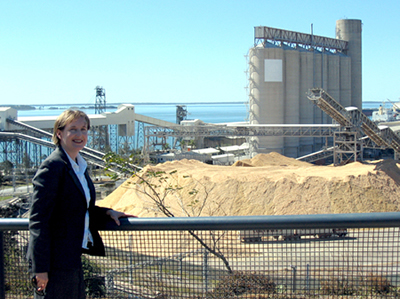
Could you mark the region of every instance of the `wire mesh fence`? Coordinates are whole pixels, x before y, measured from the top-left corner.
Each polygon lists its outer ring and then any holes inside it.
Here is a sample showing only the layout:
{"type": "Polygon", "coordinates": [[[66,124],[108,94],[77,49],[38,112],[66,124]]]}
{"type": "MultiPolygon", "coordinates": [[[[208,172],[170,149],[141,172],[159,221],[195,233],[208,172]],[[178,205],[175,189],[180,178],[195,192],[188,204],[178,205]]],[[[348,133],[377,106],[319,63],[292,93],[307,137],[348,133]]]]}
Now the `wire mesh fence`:
{"type": "MultiPolygon", "coordinates": [[[[138,230],[106,230],[101,232],[106,248],[106,257],[95,257],[84,255],[82,259],[88,298],[267,298],[400,298],[399,263],[399,246],[400,232],[398,226],[392,223],[387,227],[366,227],[365,223],[351,224],[351,228],[339,228],[330,227],[297,229],[279,228],[236,229],[232,230],[223,229],[213,230],[201,227],[200,222],[197,230],[188,229],[138,230]]],[[[28,230],[8,231],[4,230],[3,234],[5,285],[5,298],[33,298],[25,258],[28,236],[28,230]]]]}

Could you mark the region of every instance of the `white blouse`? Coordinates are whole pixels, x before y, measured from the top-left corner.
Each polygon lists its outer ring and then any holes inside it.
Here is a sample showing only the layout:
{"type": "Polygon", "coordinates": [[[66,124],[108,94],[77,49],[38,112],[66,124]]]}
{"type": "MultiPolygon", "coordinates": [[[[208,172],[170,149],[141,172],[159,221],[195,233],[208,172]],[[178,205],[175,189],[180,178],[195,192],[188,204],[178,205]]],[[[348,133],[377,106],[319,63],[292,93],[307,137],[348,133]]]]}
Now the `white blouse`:
{"type": "MultiPolygon", "coordinates": [[[[90,195],[90,191],[88,185],[85,175],[85,172],[87,167],[87,163],[82,157],[79,153],[78,153],[76,161],[75,161],[66,153],[72,166],[72,167],[80,182],[84,191],[87,203],[87,208],[89,208],[90,199],[91,199],[90,195]]],[[[85,217],[85,224],[84,235],[82,244],[82,248],[87,249],[88,249],[88,242],[92,242],[93,244],[93,238],[90,232],[89,227],[89,213],[87,209],[85,217]]]]}

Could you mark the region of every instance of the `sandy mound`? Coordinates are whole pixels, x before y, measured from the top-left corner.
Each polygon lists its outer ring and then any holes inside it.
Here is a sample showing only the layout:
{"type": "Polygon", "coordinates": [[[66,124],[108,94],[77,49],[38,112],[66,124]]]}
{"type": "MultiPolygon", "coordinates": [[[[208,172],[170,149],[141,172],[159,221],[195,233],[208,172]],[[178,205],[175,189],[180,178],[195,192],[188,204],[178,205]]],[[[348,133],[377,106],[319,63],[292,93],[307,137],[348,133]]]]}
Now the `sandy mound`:
{"type": "Polygon", "coordinates": [[[251,159],[247,159],[235,162],[232,166],[245,166],[249,167],[272,166],[287,166],[289,165],[294,166],[307,167],[312,166],[312,164],[305,162],[299,161],[295,159],[286,157],[274,152],[273,153],[267,154],[260,154],[251,159]]]}
{"type": "MultiPolygon", "coordinates": [[[[231,166],[220,166],[204,164],[194,160],[183,160],[148,166],[139,175],[145,176],[159,172],[162,177],[148,178],[170,211],[176,216],[194,216],[259,215],[312,214],[337,213],[353,213],[399,211],[400,197],[400,171],[395,161],[389,160],[364,163],[353,163],[343,166],[318,166],[282,156],[276,153],[258,155],[252,159],[238,162],[231,166]],[[169,187],[176,190],[172,193],[169,187]]],[[[146,184],[136,184],[139,178],[131,177],[99,204],[143,217],[164,216],[155,205],[151,198],[142,192],[146,184]]],[[[147,188],[147,193],[154,194],[147,188]]]]}

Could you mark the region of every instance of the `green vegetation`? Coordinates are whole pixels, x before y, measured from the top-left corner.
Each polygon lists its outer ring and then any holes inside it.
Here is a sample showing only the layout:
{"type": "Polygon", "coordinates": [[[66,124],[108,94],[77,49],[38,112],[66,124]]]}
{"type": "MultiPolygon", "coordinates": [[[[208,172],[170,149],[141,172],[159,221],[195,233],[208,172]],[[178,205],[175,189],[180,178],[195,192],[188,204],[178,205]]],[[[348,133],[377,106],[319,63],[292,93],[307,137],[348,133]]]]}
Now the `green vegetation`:
{"type": "MultiPolygon", "coordinates": [[[[233,298],[241,295],[248,294],[276,294],[276,284],[266,275],[258,273],[249,273],[238,271],[236,271],[231,274],[223,277],[212,291],[207,294],[206,298],[233,298]]],[[[259,298],[265,298],[263,297],[256,297],[259,298]]]]}
{"type": "Polygon", "coordinates": [[[26,295],[32,294],[32,292],[29,281],[29,275],[27,271],[27,267],[23,250],[17,240],[19,233],[17,232],[3,232],[4,252],[4,268],[5,272],[12,275],[6,275],[5,280],[5,289],[7,293],[26,295]]]}
{"type": "Polygon", "coordinates": [[[0,201],[6,200],[11,198],[14,196],[0,196],[0,201]]]}
{"type": "Polygon", "coordinates": [[[399,290],[394,286],[391,283],[386,277],[372,273],[370,273],[364,277],[345,277],[344,275],[340,277],[333,276],[321,281],[321,286],[320,290],[323,295],[329,295],[366,296],[372,294],[378,296],[384,295],[385,296],[389,295],[393,296],[397,298],[400,294],[399,290]]]}
{"type": "Polygon", "coordinates": [[[101,274],[102,270],[100,266],[86,257],[82,255],[82,268],[83,268],[86,291],[87,296],[91,298],[98,298],[103,296],[106,292],[105,282],[104,278],[101,274]]]}

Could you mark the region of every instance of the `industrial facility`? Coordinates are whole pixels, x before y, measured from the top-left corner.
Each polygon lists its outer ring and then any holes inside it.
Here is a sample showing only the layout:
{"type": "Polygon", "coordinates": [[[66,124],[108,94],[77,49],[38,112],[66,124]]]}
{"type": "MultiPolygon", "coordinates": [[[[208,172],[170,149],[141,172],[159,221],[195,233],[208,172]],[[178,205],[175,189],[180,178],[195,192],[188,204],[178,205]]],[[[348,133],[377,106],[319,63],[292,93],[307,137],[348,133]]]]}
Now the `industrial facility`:
{"type": "MultiPolygon", "coordinates": [[[[250,158],[260,153],[275,152],[307,162],[330,161],[338,165],[363,159],[364,148],[378,149],[392,149],[396,158],[400,156],[400,138],[388,125],[378,125],[362,113],[361,20],[345,20],[336,21],[336,38],[331,38],[267,27],[255,27],[254,46],[249,50],[248,61],[248,121],[243,122],[211,124],[198,120],[186,120],[187,112],[185,105],[177,105],[176,124],[135,113],[134,105],[121,104],[116,112],[105,112],[105,90],[96,86],[96,115],[89,115],[94,129],[87,146],[82,152],[94,165],[101,166],[104,153],[110,150],[117,153],[125,148],[129,150],[136,145],[142,145],[142,154],[158,162],[187,158],[218,164],[228,165],[245,158],[250,158]],[[190,153],[187,145],[193,142],[195,146],[190,148],[190,153]]],[[[49,152],[42,149],[55,147],[49,140],[55,117],[18,117],[15,109],[3,107],[0,111],[0,162],[9,161],[20,166],[28,157],[36,166],[49,152]]]]}
{"type": "MultiPolygon", "coordinates": [[[[249,68],[248,72],[249,80],[249,121],[251,125],[272,124],[331,124],[331,118],[311,103],[307,97],[307,93],[310,88],[317,87],[323,89],[344,107],[354,106],[362,110],[362,70],[361,65],[362,57],[361,34],[362,25],[361,20],[344,19],[336,21],[336,38],[331,38],[296,32],[261,26],[255,27],[254,46],[250,49],[248,57],[249,68]]],[[[277,152],[289,157],[297,157],[314,152],[322,148],[325,142],[324,138],[302,138],[277,136],[278,137],[255,137],[250,140],[252,156],[258,153],[277,152]]]]}

